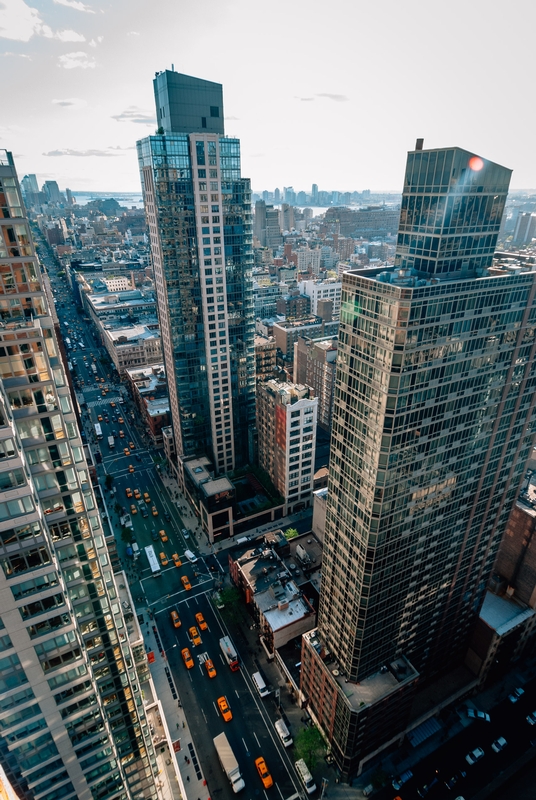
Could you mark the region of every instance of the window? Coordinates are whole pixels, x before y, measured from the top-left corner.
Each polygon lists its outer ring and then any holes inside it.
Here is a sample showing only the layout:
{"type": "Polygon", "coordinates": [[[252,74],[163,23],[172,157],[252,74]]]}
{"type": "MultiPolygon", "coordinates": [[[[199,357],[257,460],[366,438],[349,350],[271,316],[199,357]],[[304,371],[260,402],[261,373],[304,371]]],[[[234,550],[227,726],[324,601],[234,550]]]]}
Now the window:
{"type": "Polygon", "coordinates": [[[206,129],[207,127],[207,121],[206,117],[201,117],[201,125],[202,129],[206,129]]]}
{"type": "Polygon", "coordinates": [[[210,109],[210,116],[213,118],[219,118],[219,107],[211,106],[210,109]]]}

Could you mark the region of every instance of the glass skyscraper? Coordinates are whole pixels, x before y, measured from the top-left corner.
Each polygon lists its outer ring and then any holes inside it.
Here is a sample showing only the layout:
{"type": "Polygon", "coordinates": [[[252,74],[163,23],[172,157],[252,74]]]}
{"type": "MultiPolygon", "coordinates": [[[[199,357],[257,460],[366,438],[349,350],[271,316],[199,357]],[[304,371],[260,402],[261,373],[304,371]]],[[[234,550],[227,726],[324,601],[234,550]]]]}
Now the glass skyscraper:
{"type": "Polygon", "coordinates": [[[157,74],[154,83],[159,133],[137,143],[146,214],[149,228],[166,373],[168,381],[178,477],[182,475],[181,463],[192,456],[208,455],[219,475],[249,462],[249,435],[254,422],[254,328],[252,286],[252,231],[250,182],[241,177],[239,141],[223,135],[223,101],[221,85],[168,71],[157,74]]]}
{"type": "Polygon", "coordinates": [[[54,320],[46,296],[45,279],[36,256],[11,154],[0,150],[0,763],[14,789],[25,799],[56,800],[155,797],[156,758],[148,728],[139,681],[107,549],[65,371],[54,329],[54,320]]]}
{"type": "Polygon", "coordinates": [[[534,439],[536,320],[536,272],[528,270],[505,271],[493,268],[492,261],[511,171],[466,151],[454,148],[426,151],[417,148],[408,157],[394,270],[357,270],[344,273],[318,631],[304,639],[302,689],[327,736],[344,775],[355,773],[362,758],[404,729],[409,699],[417,683],[463,662],[500,542],[534,439]]]}

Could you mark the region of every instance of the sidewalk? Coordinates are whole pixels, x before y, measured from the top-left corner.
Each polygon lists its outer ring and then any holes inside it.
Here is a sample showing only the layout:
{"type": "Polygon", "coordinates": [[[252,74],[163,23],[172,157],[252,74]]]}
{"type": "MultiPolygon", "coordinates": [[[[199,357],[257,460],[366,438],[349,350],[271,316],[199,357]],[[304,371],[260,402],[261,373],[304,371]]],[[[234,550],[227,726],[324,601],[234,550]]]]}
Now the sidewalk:
{"type": "MultiPolygon", "coordinates": [[[[176,763],[174,770],[179,777],[174,786],[170,781],[170,800],[180,800],[181,797],[190,800],[210,800],[206,783],[196,753],[188,725],[166,656],[160,650],[161,644],[157,629],[152,620],[143,624],[143,636],[147,653],[152,652],[155,660],[149,665],[159,707],[159,715],[155,716],[162,729],[162,736],[154,725],[153,739],[157,753],[164,756],[166,765],[170,765],[172,758],[176,763]]],[[[167,795],[163,792],[164,800],[167,800],[167,795]]]]}

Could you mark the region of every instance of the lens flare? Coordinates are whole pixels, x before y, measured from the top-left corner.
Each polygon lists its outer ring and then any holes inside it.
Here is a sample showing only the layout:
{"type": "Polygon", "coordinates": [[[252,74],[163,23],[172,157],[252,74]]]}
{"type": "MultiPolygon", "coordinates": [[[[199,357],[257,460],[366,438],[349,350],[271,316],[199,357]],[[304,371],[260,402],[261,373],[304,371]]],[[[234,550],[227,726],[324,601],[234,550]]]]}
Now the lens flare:
{"type": "Polygon", "coordinates": [[[474,156],[470,158],[469,162],[469,166],[471,170],[475,171],[479,171],[483,168],[484,164],[483,160],[480,157],[474,156]]]}

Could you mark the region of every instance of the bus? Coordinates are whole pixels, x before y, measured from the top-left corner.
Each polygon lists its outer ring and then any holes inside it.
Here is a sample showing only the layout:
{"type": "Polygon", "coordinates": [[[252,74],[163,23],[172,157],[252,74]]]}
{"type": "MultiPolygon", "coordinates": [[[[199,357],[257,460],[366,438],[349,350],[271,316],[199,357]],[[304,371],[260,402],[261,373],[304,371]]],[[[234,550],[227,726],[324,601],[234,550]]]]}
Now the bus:
{"type": "Polygon", "coordinates": [[[150,546],[145,547],[145,551],[149,564],[151,571],[153,577],[157,577],[161,576],[161,567],[156,555],[154,548],[151,544],[150,546]]]}
{"type": "Polygon", "coordinates": [[[100,423],[96,423],[95,426],[95,430],[98,441],[103,439],[102,429],[100,423]]]}

